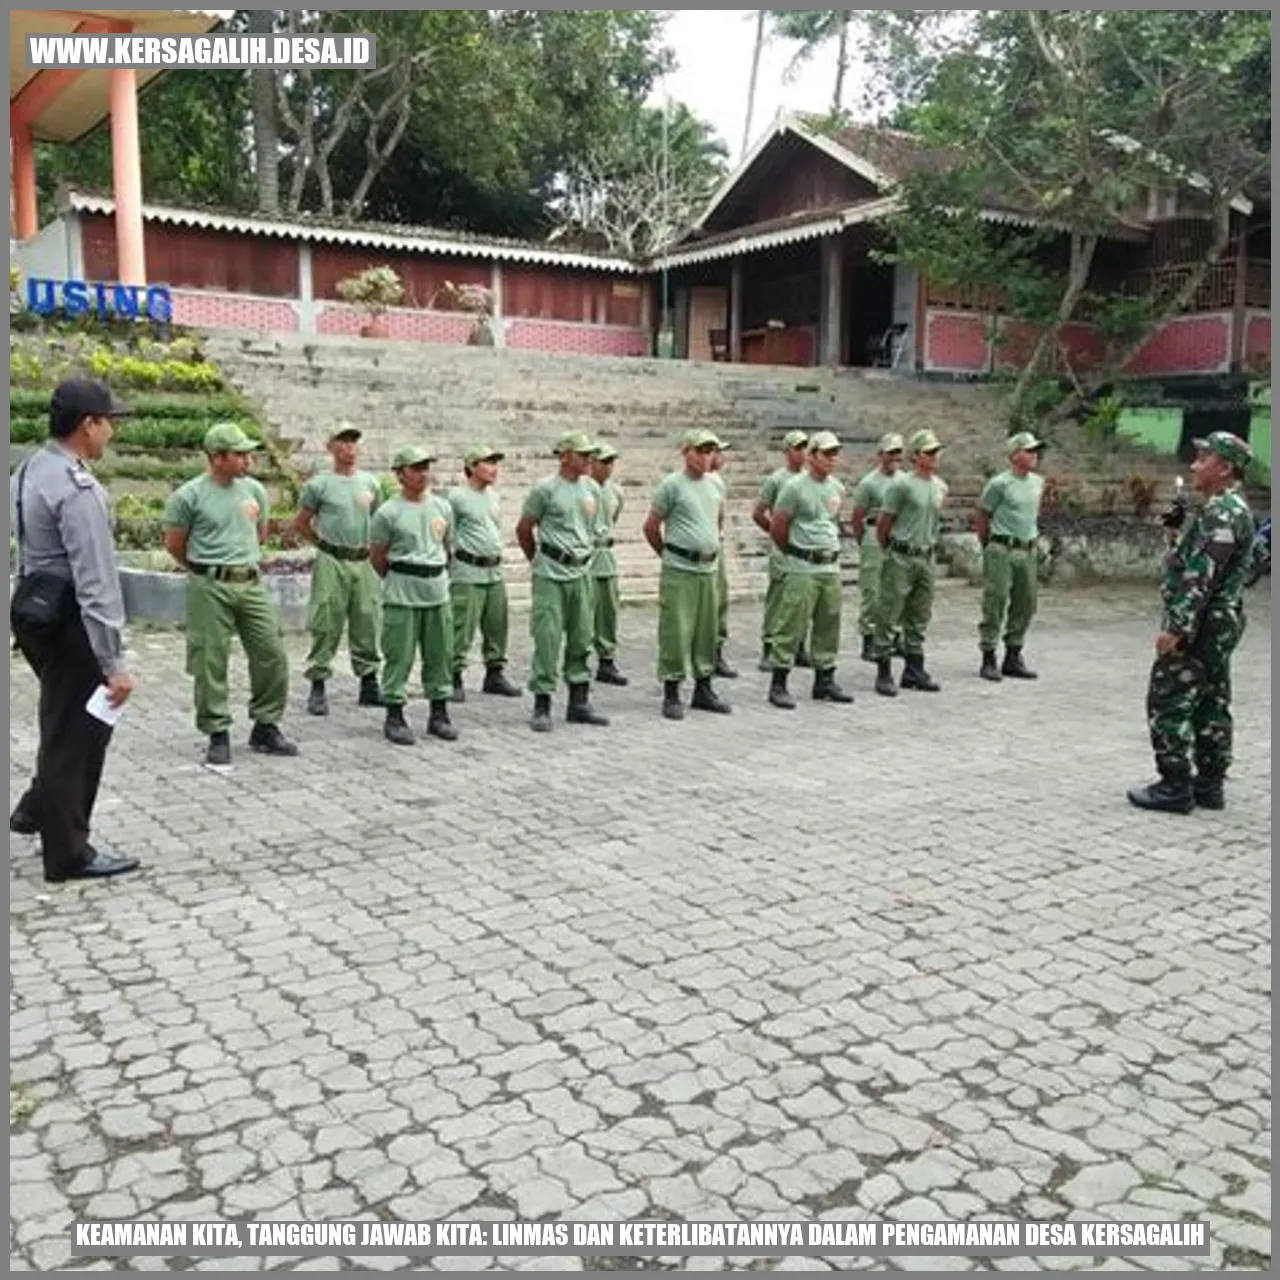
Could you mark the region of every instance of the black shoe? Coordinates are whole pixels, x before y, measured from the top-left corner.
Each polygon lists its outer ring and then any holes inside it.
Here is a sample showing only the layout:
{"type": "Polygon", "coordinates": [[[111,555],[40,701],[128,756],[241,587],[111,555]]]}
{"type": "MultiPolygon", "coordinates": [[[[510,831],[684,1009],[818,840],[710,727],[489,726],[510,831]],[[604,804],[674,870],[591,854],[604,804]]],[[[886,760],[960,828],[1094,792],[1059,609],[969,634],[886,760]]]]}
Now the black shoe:
{"type": "Polygon", "coordinates": [[[1208,776],[1201,774],[1193,780],[1193,797],[1196,806],[1207,810],[1220,811],[1225,809],[1224,778],[1220,776],[1208,776]]]}
{"type": "Polygon", "coordinates": [[[551,694],[535,694],[535,703],[534,710],[531,720],[531,728],[536,732],[550,732],[552,728],[551,711],[551,694]]]}
{"type": "Polygon", "coordinates": [[[905,661],[905,666],[900,682],[900,688],[929,692],[939,691],[941,686],[935,682],[924,667],[924,654],[909,655],[905,661]]]}
{"type": "Polygon", "coordinates": [[[874,687],[877,694],[887,697],[897,697],[898,690],[892,674],[891,658],[877,658],[877,674],[874,687]]]}
{"type": "Polygon", "coordinates": [[[607,684],[617,686],[627,686],[630,679],[620,672],[614,659],[599,658],[595,678],[597,683],[607,684]]]}
{"type": "Polygon", "coordinates": [[[231,751],[228,732],[222,731],[210,735],[209,744],[206,755],[206,764],[213,766],[229,766],[231,762],[231,751]]]}
{"type": "Polygon", "coordinates": [[[433,700],[430,705],[430,711],[427,726],[427,734],[447,741],[455,741],[458,736],[458,731],[452,724],[449,717],[447,700],[433,700]]]}
{"type": "Polygon", "coordinates": [[[766,649],[757,663],[757,670],[766,673],[772,672],[773,666],[770,656],[770,650],[766,649]]]}
{"type": "Polygon", "coordinates": [[[482,688],[482,693],[508,697],[522,697],[522,690],[505,678],[504,667],[500,664],[496,664],[487,668],[482,688]]]}
{"type": "Polygon", "coordinates": [[[1129,802],[1138,808],[1189,815],[1195,807],[1195,798],[1190,779],[1163,777],[1152,783],[1129,789],[1127,795],[1129,802]]]}
{"type": "Polygon", "coordinates": [[[390,742],[396,745],[413,745],[416,741],[416,736],[404,718],[404,706],[387,706],[384,724],[384,737],[390,742]]]}
{"type": "Polygon", "coordinates": [[[834,679],[834,668],[824,670],[816,670],[812,692],[813,700],[830,701],[835,703],[848,704],[854,701],[853,695],[846,692],[834,679]]]}
{"type": "Polygon", "coordinates": [[[358,698],[358,705],[369,707],[380,707],[384,705],[376,674],[368,673],[360,677],[360,684],[358,698]]]}
{"type": "Polygon", "coordinates": [[[307,712],[314,716],[327,716],[329,712],[329,705],[327,700],[325,680],[312,680],[306,708],[307,712]]]}
{"type": "Polygon", "coordinates": [[[91,849],[87,861],[79,867],[66,871],[50,872],[47,868],[43,877],[47,883],[60,883],[72,880],[107,878],[127,873],[139,868],[139,859],[100,852],[91,849]]]}
{"type": "Polygon", "coordinates": [[[607,717],[596,711],[590,702],[590,684],[569,685],[569,696],[566,714],[566,720],[571,723],[607,726],[609,722],[607,717]]]}
{"type": "Polygon", "coordinates": [[[811,656],[802,643],[797,653],[794,664],[796,668],[801,668],[808,669],[812,668],[812,661],[811,656]]]}
{"type": "Polygon", "coordinates": [[[9,828],[12,833],[27,835],[38,834],[39,830],[39,822],[25,795],[12,812],[9,821],[9,828]]]}
{"type": "Polygon", "coordinates": [[[796,708],[796,701],[787,689],[788,671],[779,668],[774,670],[768,696],[768,700],[770,704],[780,709],[790,710],[796,708]]]}
{"type": "Polygon", "coordinates": [[[715,666],[713,670],[713,675],[718,678],[731,679],[738,678],[738,671],[724,658],[723,654],[718,654],[716,660],[715,666]]]}
{"type": "Polygon", "coordinates": [[[463,676],[461,672],[456,672],[453,676],[452,692],[448,700],[454,703],[465,703],[466,699],[466,694],[463,682],[463,676]]]}
{"type": "Polygon", "coordinates": [[[664,694],[662,706],[662,717],[672,720],[682,720],[684,716],[684,708],[680,699],[680,682],[675,680],[664,681],[664,694]]]}
{"type": "Polygon", "coordinates": [[[298,747],[284,736],[276,724],[255,724],[251,733],[249,741],[250,748],[256,752],[283,757],[293,757],[299,754],[298,747]]]}
{"type": "Polygon", "coordinates": [[[731,714],[732,707],[715,693],[712,686],[710,677],[703,677],[696,680],[690,706],[693,709],[721,714],[731,714]]]}
{"type": "Polygon", "coordinates": [[[1038,679],[1037,673],[1026,666],[1023,660],[1021,647],[1008,647],[1001,669],[1002,674],[1007,677],[1029,680],[1038,679]]]}
{"type": "Polygon", "coordinates": [[[863,662],[873,663],[876,661],[874,645],[874,636],[871,634],[863,634],[860,657],[863,662]]]}
{"type": "Polygon", "coordinates": [[[1001,682],[1003,677],[997,663],[995,651],[984,649],[982,653],[982,660],[979,674],[982,679],[993,682],[1001,682]]]}

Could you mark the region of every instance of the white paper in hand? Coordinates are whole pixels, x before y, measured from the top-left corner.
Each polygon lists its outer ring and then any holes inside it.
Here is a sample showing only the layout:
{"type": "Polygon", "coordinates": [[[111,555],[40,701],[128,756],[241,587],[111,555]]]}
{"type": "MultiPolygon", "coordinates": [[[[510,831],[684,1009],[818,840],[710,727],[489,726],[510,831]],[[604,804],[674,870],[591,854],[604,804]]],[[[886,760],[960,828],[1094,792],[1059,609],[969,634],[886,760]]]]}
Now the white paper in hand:
{"type": "Polygon", "coordinates": [[[124,713],[125,705],[112,706],[108,699],[108,689],[106,685],[99,685],[86,704],[86,711],[100,721],[113,727],[124,713]]]}

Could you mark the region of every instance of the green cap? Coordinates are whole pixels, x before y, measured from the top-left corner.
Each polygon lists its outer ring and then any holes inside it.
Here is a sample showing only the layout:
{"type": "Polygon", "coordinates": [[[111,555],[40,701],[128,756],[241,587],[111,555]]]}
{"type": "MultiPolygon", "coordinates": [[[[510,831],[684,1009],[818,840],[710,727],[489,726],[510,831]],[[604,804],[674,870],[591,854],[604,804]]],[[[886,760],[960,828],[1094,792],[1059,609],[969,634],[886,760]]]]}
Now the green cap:
{"type": "Polygon", "coordinates": [[[1227,462],[1238,471],[1243,471],[1254,460],[1250,446],[1243,440],[1234,434],[1226,431],[1216,431],[1204,438],[1193,439],[1194,448],[1213,453],[1227,462]]]}
{"type": "Polygon", "coordinates": [[[614,445],[603,442],[599,442],[596,448],[594,455],[597,461],[603,462],[607,462],[615,460],[620,456],[618,450],[614,445]]]}
{"type": "Polygon", "coordinates": [[[339,422],[335,425],[328,438],[330,443],[340,440],[348,440],[357,441],[362,438],[362,431],[346,420],[339,422]]]}
{"type": "Polygon", "coordinates": [[[578,431],[565,433],[560,439],[552,452],[558,456],[565,453],[575,453],[589,455],[596,453],[596,445],[585,432],[578,431]]]}
{"type": "Polygon", "coordinates": [[[427,448],[417,445],[405,445],[398,448],[391,458],[391,466],[393,470],[429,463],[434,460],[434,456],[427,448]]]}
{"type": "Polygon", "coordinates": [[[222,453],[226,452],[247,453],[261,448],[261,444],[246,434],[240,426],[233,422],[220,422],[210,427],[203,439],[203,448],[206,453],[222,453]]]}
{"type": "Polygon", "coordinates": [[[936,435],[931,430],[920,430],[913,434],[910,441],[910,450],[913,455],[938,451],[942,448],[941,444],[936,435]]]}
{"type": "Polygon", "coordinates": [[[891,432],[882,436],[878,445],[878,452],[883,453],[903,452],[904,448],[904,440],[900,434],[891,432]]]}
{"type": "Polygon", "coordinates": [[[826,452],[840,449],[841,445],[838,437],[830,431],[819,431],[809,438],[809,452],[826,452]]]}
{"type": "Polygon", "coordinates": [[[699,449],[709,446],[723,450],[724,444],[714,432],[705,428],[693,428],[687,432],[683,438],[682,448],[689,449],[699,449]]]}
{"type": "Polygon", "coordinates": [[[787,433],[783,440],[783,448],[788,449],[801,449],[806,447],[809,443],[809,438],[807,433],[801,430],[792,430],[787,433]]]}
{"type": "Polygon", "coordinates": [[[469,467],[480,461],[489,461],[498,462],[504,460],[505,454],[501,451],[483,446],[476,445],[470,448],[464,456],[464,465],[469,467]]]}
{"type": "Polygon", "coordinates": [[[1039,440],[1032,432],[1023,431],[1013,434],[1007,441],[1007,453],[1010,457],[1013,453],[1023,450],[1037,451],[1046,447],[1043,441],[1039,440]]]}

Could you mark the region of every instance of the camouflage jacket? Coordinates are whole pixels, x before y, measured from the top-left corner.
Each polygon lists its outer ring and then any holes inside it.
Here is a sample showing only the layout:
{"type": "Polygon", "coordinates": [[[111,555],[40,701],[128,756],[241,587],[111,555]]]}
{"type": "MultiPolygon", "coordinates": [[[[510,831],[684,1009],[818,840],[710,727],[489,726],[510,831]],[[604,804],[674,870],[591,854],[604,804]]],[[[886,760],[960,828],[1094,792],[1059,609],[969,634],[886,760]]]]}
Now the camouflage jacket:
{"type": "Polygon", "coordinates": [[[1166,557],[1162,589],[1163,630],[1192,642],[1206,617],[1239,613],[1252,558],[1254,524],[1251,510],[1239,489],[1234,487],[1210,497],[1189,519],[1166,557]]]}

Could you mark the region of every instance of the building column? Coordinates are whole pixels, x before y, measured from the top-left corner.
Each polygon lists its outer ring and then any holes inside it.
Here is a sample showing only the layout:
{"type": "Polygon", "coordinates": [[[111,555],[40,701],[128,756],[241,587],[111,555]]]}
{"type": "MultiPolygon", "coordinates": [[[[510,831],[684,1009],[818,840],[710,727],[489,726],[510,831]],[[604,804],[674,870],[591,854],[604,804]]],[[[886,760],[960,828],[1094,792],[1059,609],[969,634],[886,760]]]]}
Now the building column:
{"type": "Polygon", "coordinates": [[[730,363],[740,363],[742,359],[743,327],[742,323],[744,282],[743,261],[740,255],[734,257],[732,261],[729,295],[728,339],[730,363]]]}
{"type": "Polygon", "coordinates": [[[304,334],[314,334],[318,332],[317,317],[317,308],[314,300],[312,266],[312,249],[310,243],[301,240],[297,245],[298,257],[298,297],[299,331],[304,334]]]}
{"type": "Polygon", "coordinates": [[[505,347],[506,325],[504,315],[503,280],[503,271],[501,263],[495,259],[491,267],[491,290],[492,300],[491,327],[495,347],[505,347]]]}
{"type": "Polygon", "coordinates": [[[1244,366],[1246,343],[1246,331],[1248,322],[1247,307],[1247,274],[1248,268],[1247,245],[1247,220],[1242,217],[1238,223],[1235,262],[1233,303],[1229,367],[1232,372],[1239,372],[1244,366]]]}
{"type": "Polygon", "coordinates": [[[128,285],[146,285],[139,136],[135,71],[131,68],[117,68],[109,71],[115,233],[117,250],[117,274],[121,283],[128,285]]]}
{"type": "Polygon", "coordinates": [[[840,365],[842,350],[842,306],[844,251],[843,237],[839,234],[824,236],[821,241],[820,274],[821,317],[819,327],[820,340],[818,363],[834,367],[840,365]]]}
{"type": "Polygon", "coordinates": [[[33,238],[38,232],[37,194],[33,139],[29,123],[16,117],[12,109],[10,115],[11,132],[12,196],[15,239],[23,241],[33,238]]]}

